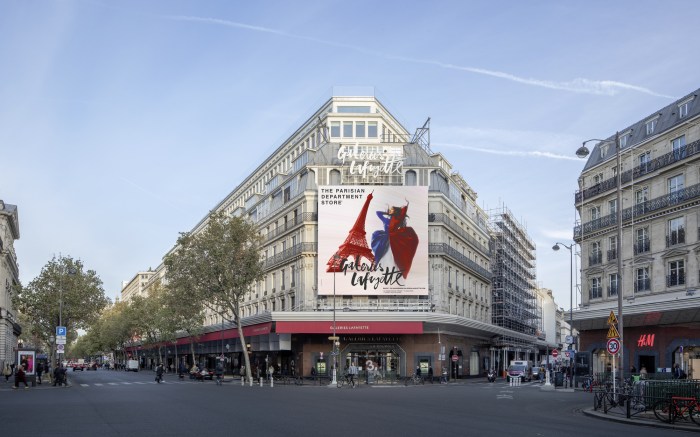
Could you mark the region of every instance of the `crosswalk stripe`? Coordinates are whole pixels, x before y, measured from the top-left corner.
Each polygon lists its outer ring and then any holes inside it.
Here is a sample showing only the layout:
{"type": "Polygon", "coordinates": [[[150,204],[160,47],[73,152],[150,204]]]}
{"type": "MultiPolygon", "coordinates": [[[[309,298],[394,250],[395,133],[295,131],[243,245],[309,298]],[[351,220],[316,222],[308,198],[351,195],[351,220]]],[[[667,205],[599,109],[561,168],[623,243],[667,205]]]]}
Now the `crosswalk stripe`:
{"type": "Polygon", "coordinates": [[[90,385],[88,384],[79,384],[84,387],[88,387],[90,385]]]}
{"type": "Polygon", "coordinates": [[[118,385],[118,383],[114,382],[111,382],[107,384],[111,385],[118,385]]]}
{"type": "Polygon", "coordinates": [[[98,386],[102,386],[105,384],[100,383],[96,383],[93,385],[98,386]]]}
{"type": "Polygon", "coordinates": [[[133,383],[129,382],[122,382],[122,384],[126,385],[130,385],[133,383]]]}

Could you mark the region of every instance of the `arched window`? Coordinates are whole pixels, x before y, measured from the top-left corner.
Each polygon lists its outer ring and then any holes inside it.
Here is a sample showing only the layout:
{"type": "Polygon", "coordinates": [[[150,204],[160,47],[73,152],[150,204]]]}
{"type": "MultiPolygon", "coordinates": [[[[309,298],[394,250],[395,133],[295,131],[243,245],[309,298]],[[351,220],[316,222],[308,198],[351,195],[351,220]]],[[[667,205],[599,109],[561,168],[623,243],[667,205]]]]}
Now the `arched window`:
{"type": "Polygon", "coordinates": [[[411,170],[410,170],[405,173],[405,185],[408,186],[416,186],[417,184],[417,175],[415,171],[411,170]]]}
{"type": "Polygon", "coordinates": [[[330,171],[330,185],[341,185],[341,175],[340,171],[334,169],[330,171]]]}

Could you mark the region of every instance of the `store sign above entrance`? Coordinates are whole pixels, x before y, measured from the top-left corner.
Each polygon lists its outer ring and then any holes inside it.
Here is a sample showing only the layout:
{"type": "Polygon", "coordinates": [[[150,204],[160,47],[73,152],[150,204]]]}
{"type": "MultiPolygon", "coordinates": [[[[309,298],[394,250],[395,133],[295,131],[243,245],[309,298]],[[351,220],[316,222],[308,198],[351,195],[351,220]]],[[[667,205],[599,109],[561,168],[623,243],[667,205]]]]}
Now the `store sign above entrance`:
{"type": "Polygon", "coordinates": [[[641,334],[639,338],[637,344],[638,342],[638,347],[652,347],[654,346],[655,334],[641,334]]]}
{"type": "MultiPolygon", "coordinates": [[[[390,322],[368,321],[349,322],[347,321],[336,322],[335,331],[339,335],[356,334],[423,334],[423,326],[422,322],[390,322]]],[[[275,332],[280,333],[310,333],[327,334],[333,332],[333,321],[304,321],[300,322],[284,321],[277,321],[275,332]]]]}
{"type": "Polygon", "coordinates": [[[323,186],[319,188],[318,215],[318,295],[333,295],[346,296],[357,295],[381,297],[388,295],[417,296],[429,294],[428,279],[428,186],[394,186],[386,185],[348,186],[323,186]]]}

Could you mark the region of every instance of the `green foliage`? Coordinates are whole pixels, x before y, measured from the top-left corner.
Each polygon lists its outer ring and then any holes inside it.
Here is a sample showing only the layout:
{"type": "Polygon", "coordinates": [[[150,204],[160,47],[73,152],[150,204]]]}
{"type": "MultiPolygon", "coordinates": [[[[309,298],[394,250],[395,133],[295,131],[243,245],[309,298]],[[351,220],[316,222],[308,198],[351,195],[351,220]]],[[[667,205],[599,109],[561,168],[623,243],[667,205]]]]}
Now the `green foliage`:
{"type": "MultiPolygon", "coordinates": [[[[177,248],[165,257],[167,287],[171,298],[181,301],[182,308],[187,307],[196,314],[203,314],[203,305],[237,324],[241,341],[245,344],[240,322],[240,304],[243,297],[253,284],[265,276],[260,255],[261,251],[261,238],[255,225],[239,217],[231,217],[223,213],[211,213],[205,228],[195,233],[182,233],[177,242],[177,248]]],[[[244,352],[247,373],[250,369],[247,353],[244,352]]]]}
{"type": "Polygon", "coordinates": [[[97,321],[102,310],[109,302],[102,287],[102,282],[94,270],[86,270],[81,260],[76,260],[70,257],[54,257],[43,267],[41,273],[25,287],[20,286],[13,296],[13,303],[20,313],[32,320],[32,334],[47,344],[51,344],[50,337],[55,335],[55,327],[61,323],[67,328],[69,335],[75,335],[78,329],[87,329],[97,321]]]}

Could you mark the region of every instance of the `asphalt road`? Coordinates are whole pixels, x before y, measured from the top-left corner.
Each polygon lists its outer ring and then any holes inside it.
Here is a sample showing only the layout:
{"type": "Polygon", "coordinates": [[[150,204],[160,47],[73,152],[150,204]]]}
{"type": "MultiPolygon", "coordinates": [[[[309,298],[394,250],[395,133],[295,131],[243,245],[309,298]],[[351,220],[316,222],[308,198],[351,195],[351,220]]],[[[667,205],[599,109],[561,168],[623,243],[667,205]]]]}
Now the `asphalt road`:
{"type": "Polygon", "coordinates": [[[69,373],[71,387],[52,387],[47,384],[35,388],[14,390],[0,378],[0,435],[46,436],[197,436],[201,435],[236,436],[335,436],[362,436],[401,437],[435,435],[466,436],[628,436],[642,437],[651,436],[691,435],[687,432],[617,423],[585,416],[581,411],[592,406],[591,394],[581,392],[543,392],[537,383],[511,387],[499,380],[495,383],[477,382],[441,385],[405,386],[360,386],[353,389],[287,385],[242,387],[237,380],[217,387],[214,382],[179,381],[175,375],[166,375],[164,383],[156,385],[154,372],[143,371],[136,373],[100,370],[69,373]]]}

